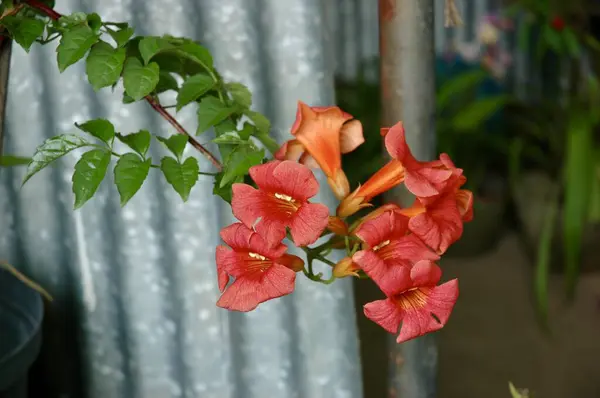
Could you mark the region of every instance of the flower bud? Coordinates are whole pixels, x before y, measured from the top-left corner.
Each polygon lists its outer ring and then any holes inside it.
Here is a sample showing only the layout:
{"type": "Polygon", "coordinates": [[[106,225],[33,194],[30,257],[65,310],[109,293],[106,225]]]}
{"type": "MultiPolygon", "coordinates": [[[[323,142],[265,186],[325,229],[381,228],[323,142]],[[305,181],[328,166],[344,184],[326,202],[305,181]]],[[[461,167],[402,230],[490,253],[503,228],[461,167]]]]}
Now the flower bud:
{"type": "Polygon", "coordinates": [[[341,260],[334,266],[333,271],[333,275],[337,278],[342,278],[348,276],[354,276],[358,277],[358,272],[361,268],[355,263],[354,263],[350,257],[346,257],[341,260]]]}
{"type": "Polygon", "coordinates": [[[286,253],[283,256],[279,258],[277,262],[292,270],[296,272],[302,271],[304,268],[304,261],[300,257],[286,253]]]}
{"type": "Polygon", "coordinates": [[[348,235],[348,227],[344,221],[338,217],[334,216],[330,216],[328,224],[327,229],[337,235],[344,236],[348,235]]]}

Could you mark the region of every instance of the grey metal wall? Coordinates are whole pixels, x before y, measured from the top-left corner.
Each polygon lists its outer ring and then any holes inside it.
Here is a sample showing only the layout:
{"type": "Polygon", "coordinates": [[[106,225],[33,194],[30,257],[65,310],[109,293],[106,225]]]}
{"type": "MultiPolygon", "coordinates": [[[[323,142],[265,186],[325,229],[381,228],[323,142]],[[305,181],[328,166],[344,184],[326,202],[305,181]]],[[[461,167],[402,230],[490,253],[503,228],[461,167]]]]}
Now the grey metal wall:
{"type": "MultiPolygon", "coordinates": [[[[42,396],[109,398],[173,398],[177,397],[238,398],[357,398],[363,396],[351,280],[341,280],[330,286],[316,285],[299,276],[296,292],[292,296],[266,303],[250,314],[230,313],[214,306],[218,296],[213,249],[219,243],[218,230],[232,221],[229,209],[212,196],[211,179],[201,179],[185,205],[157,172],[152,174],[140,192],[123,210],[119,207],[117,194],[109,176],[94,199],[81,210],[73,212],[70,176],[77,157],[72,154],[19,189],[23,170],[2,170],[0,177],[0,252],[48,289],[57,300],[48,307],[50,332],[46,337],[46,350],[42,364],[49,388],[42,396]]],[[[269,115],[282,140],[294,118],[297,99],[321,106],[333,103],[333,70],[326,58],[329,37],[326,33],[321,0],[108,0],[98,1],[58,0],[56,7],[63,13],[78,10],[99,12],[107,21],[130,21],[140,34],[175,34],[202,39],[211,49],[225,78],[245,82],[255,94],[255,107],[269,115]]],[[[83,64],[58,74],[53,45],[34,48],[29,55],[14,48],[9,93],[6,153],[30,154],[44,138],[73,130],[73,123],[97,117],[108,117],[122,133],[148,128],[157,133],[174,133],[145,103],[124,106],[120,102],[120,89],[94,94],[84,78],[83,64]]],[[[180,112],[179,119],[192,129],[195,117],[191,109],[180,112]]],[[[330,195],[321,196],[332,205],[330,195]]],[[[200,158],[205,170],[210,166],[200,158]]]]}

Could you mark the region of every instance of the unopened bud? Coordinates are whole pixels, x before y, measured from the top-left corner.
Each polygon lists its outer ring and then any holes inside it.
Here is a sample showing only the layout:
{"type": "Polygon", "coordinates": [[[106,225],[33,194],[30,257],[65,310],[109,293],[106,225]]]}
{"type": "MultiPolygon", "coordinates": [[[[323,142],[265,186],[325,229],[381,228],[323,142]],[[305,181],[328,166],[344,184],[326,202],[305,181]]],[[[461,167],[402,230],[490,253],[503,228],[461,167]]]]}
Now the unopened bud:
{"type": "Polygon", "coordinates": [[[296,272],[302,271],[304,268],[304,261],[300,257],[286,253],[276,261],[278,263],[285,266],[290,269],[296,272]]]}
{"type": "Polygon", "coordinates": [[[330,215],[328,224],[327,229],[337,235],[344,236],[348,235],[348,227],[344,221],[340,218],[335,216],[331,216],[330,215]]]}
{"type": "Polygon", "coordinates": [[[334,266],[333,271],[333,275],[337,278],[342,278],[348,276],[354,276],[358,277],[358,272],[361,268],[355,263],[354,263],[350,257],[346,257],[341,260],[334,266]]]}

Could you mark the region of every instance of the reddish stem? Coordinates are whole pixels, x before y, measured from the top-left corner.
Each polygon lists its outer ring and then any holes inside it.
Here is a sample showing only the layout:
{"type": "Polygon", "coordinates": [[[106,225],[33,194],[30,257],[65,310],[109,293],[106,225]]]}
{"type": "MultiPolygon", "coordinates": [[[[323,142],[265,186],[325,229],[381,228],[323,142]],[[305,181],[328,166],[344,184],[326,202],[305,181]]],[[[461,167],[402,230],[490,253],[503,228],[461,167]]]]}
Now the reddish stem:
{"type": "Polygon", "coordinates": [[[58,20],[62,15],[58,13],[48,6],[40,1],[36,0],[26,0],[25,3],[34,8],[35,8],[44,13],[49,17],[54,20],[58,20]]]}
{"type": "Polygon", "coordinates": [[[154,98],[149,95],[144,98],[157,113],[158,113],[175,128],[178,133],[188,136],[188,140],[190,144],[200,152],[220,171],[222,170],[222,165],[214,155],[195,140],[175,118],[154,98]]]}
{"type": "MultiPolygon", "coordinates": [[[[144,98],[157,113],[158,113],[175,128],[178,133],[188,136],[188,140],[191,145],[201,153],[220,171],[223,169],[222,165],[216,157],[202,145],[195,140],[193,138],[177,120],[161,106],[159,102],[151,96],[149,95],[144,98]]],[[[44,13],[53,20],[58,20],[62,15],[52,9],[38,0],[25,0],[25,3],[32,7],[44,13]]]]}

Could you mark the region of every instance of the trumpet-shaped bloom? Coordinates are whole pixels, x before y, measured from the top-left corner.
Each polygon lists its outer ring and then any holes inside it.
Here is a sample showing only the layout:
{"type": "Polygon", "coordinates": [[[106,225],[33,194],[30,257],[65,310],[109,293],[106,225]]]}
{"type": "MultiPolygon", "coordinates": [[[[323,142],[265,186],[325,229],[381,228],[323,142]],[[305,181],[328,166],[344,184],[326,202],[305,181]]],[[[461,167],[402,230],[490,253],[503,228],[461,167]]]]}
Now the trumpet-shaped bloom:
{"type": "Polygon", "coordinates": [[[351,152],[364,142],[362,124],[357,120],[351,120],[352,116],[337,107],[310,107],[299,100],[296,120],[290,131],[296,138],[285,143],[275,155],[276,160],[293,160],[298,161],[310,167],[318,167],[322,169],[335,195],[341,199],[349,194],[349,184],[341,166],[341,154],[351,152]]]}
{"type": "Polygon", "coordinates": [[[223,293],[217,303],[218,306],[226,309],[245,312],[253,310],[262,302],[289,294],[294,290],[296,273],[303,268],[303,260],[296,256],[286,254],[287,247],[278,241],[270,241],[252,230],[241,223],[236,223],[222,229],[220,236],[229,247],[221,245],[216,248],[216,256],[219,290],[223,293]],[[228,287],[230,277],[236,278],[228,287]]]}
{"type": "Polygon", "coordinates": [[[417,198],[410,208],[396,210],[400,213],[410,218],[408,225],[409,230],[416,235],[426,244],[439,254],[443,254],[448,248],[462,236],[463,230],[463,223],[471,221],[473,217],[473,196],[471,191],[459,188],[466,182],[466,178],[462,176],[462,172],[453,171],[452,183],[447,192],[440,196],[431,198],[417,198]]]}
{"type": "Polygon", "coordinates": [[[314,243],[328,225],[329,217],[329,211],[326,205],[311,203],[307,200],[317,194],[319,189],[319,184],[312,172],[308,167],[292,161],[272,161],[265,164],[252,167],[249,171],[251,177],[257,185],[258,189],[246,184],[238,183],[233,185],[232,208],[234,216],[241,221],[248,227],[253,227],[270,242],[281,242],[286,234],[286,228],[290,229],[292,239],[297,246],[304,246],[314,243]]]}
{"type": "Polygon", "coordinates": [[[344,217],[351,215],[362,208],[370,206],[368,202],[374,197],[404,182],[408,190],[418,197],[432,197],[442,194],[450,182],[453,172],[445,163],[449,159],[446,154],[443,159],[431,162],[422,162],[415,159],[408,146],[405,139],[405,132],[402,121],[390,128],[381,128],[381,134],[385,136],[385,144],[387,150],[393,159],[373,175],[362,185],[341,202],[337,210],[337,216],[344,217]]]}
{"type": "Polygon", "coordinates": [[[458,281],[454,279],[436,287],[441,277],[441,270],[434,262],[424,260],[417,263],[411,268],[402,266],[395,276],[394,283],[389,285],[386,289],[381,288],[388,298],[368,303],[363,307],[365,316],[381,326],[387,331],[394,334],[400,332],[396,342],[401,343],[440,329],[447,323],[459,294],[458,281]]]}
{"type": "Polygon", "coordinates": [[[386,211],[380,215],[365,222],[354,232],[364,243],[364,248],[353,255],[352,260],[378,285],[383,289],[392,289],[402,268],[410,268],[420,260],[438,260],[439,256],[434,253],[416,236],[408,233],[408,218],[394,211],[386,211]]]}

